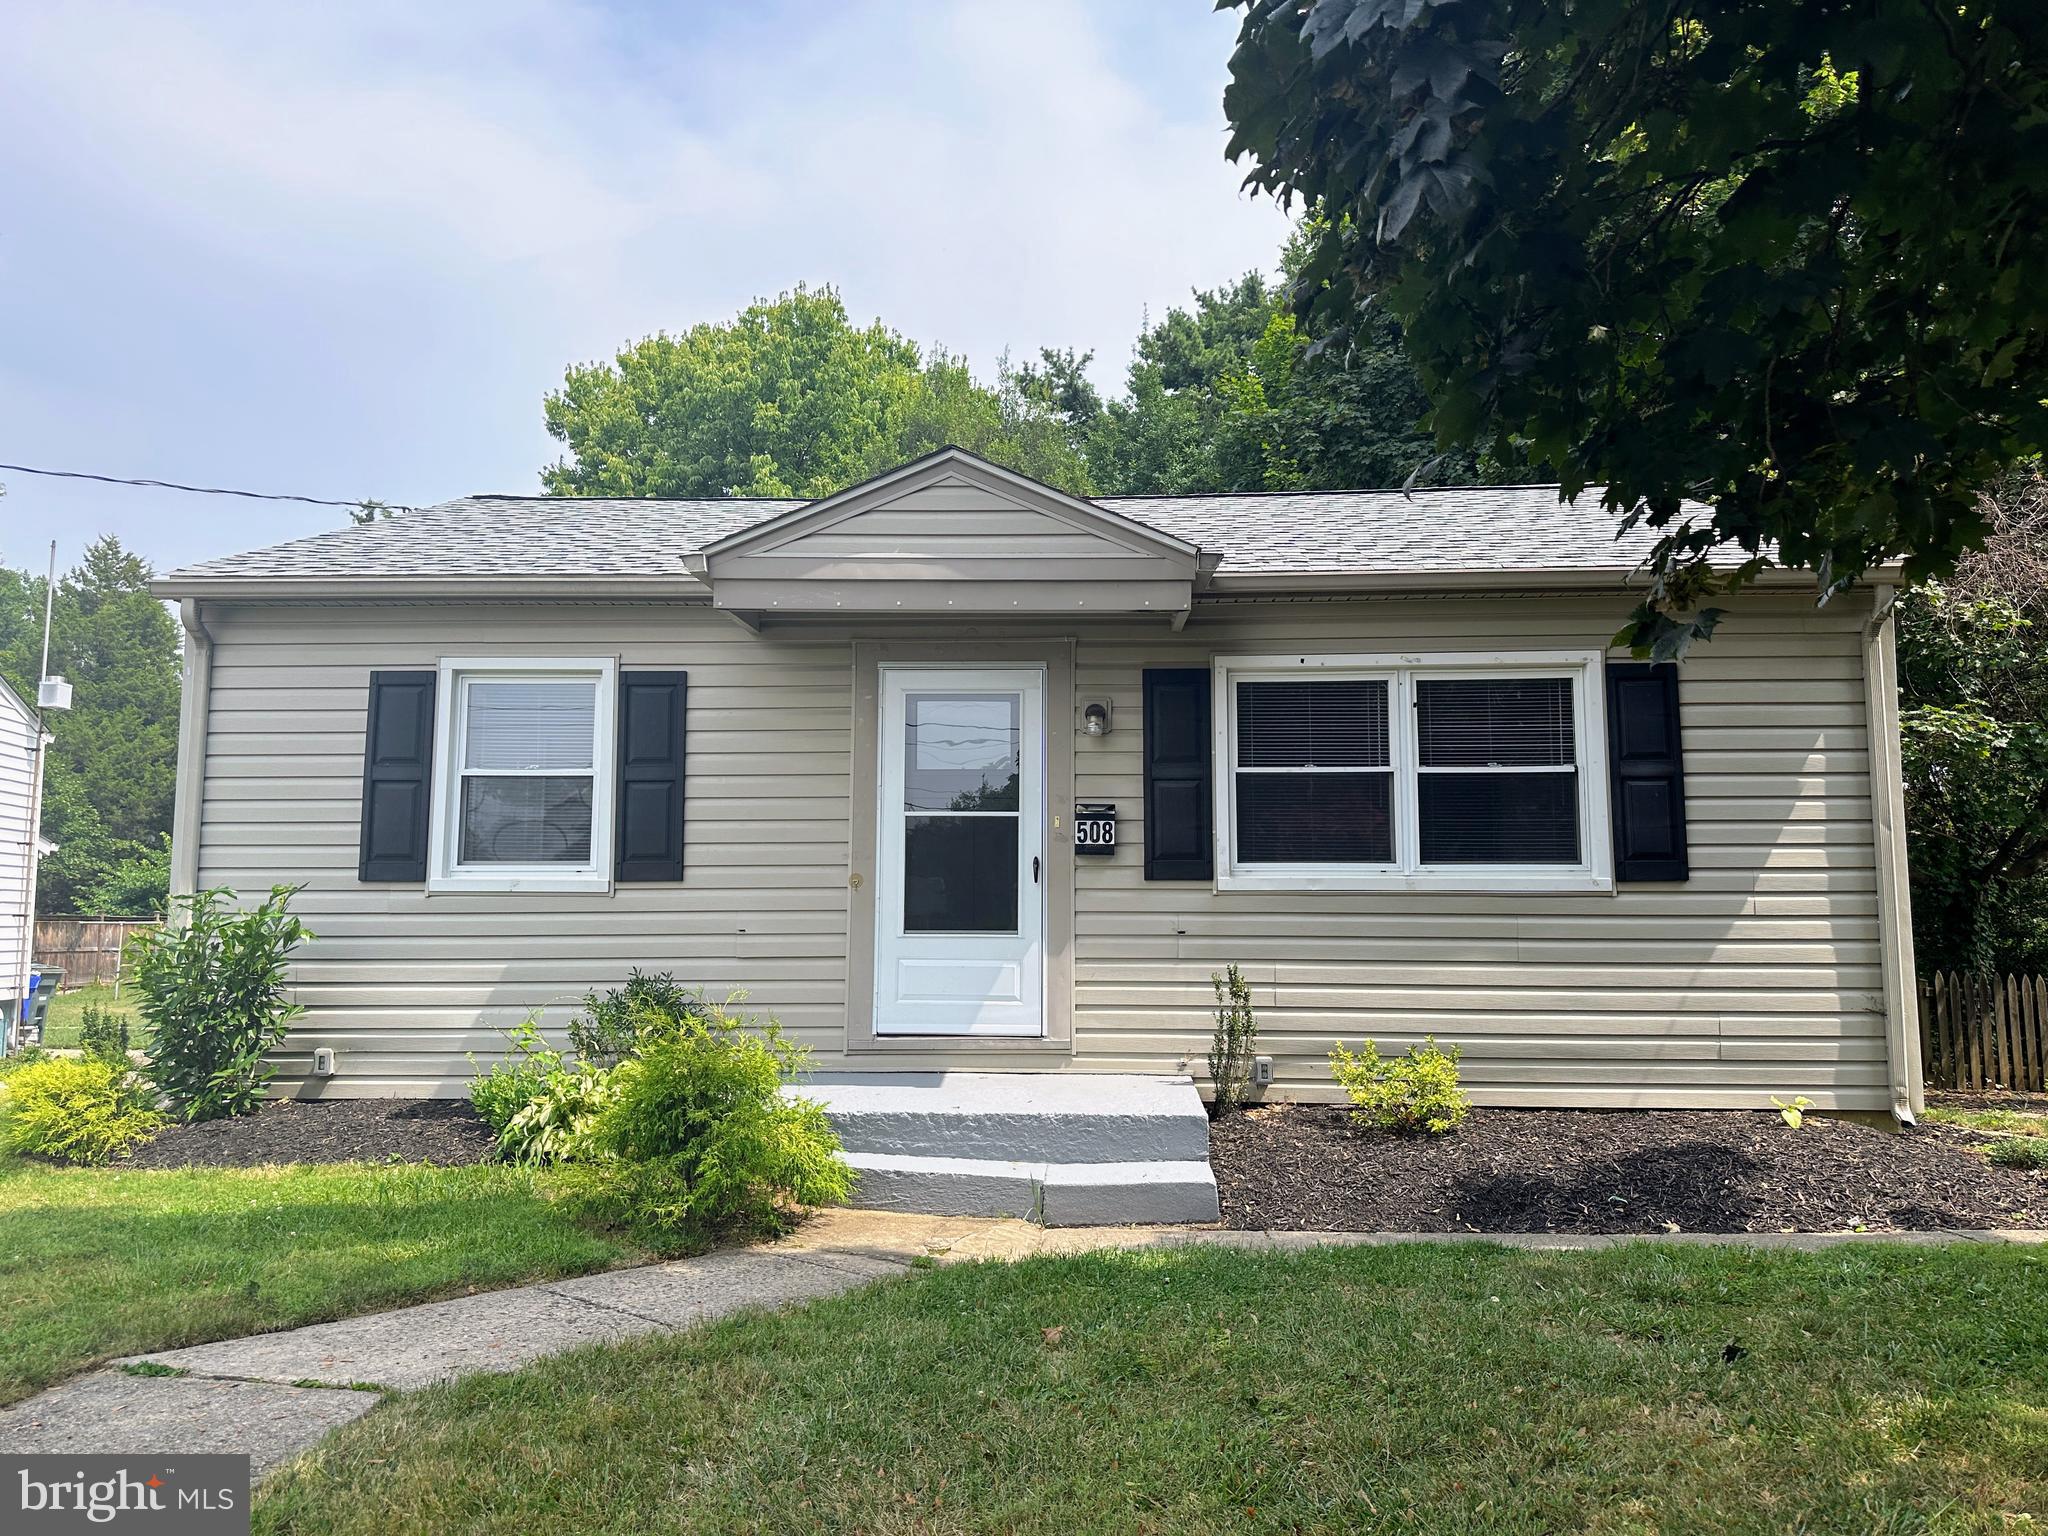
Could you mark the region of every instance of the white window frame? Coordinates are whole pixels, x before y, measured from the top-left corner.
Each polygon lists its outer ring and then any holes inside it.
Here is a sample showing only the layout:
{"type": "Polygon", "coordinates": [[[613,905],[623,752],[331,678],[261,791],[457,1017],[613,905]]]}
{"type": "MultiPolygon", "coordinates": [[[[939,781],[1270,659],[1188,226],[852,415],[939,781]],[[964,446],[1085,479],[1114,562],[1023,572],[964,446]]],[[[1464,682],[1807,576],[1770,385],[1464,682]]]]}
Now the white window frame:
{"type": "Polygon", "coordinates": [[[1548,650],[1519,652],[1222,656],[1213,659],[1215,889],[1222,891],[1434,891],[1480,893],[1580,893],[1613,891],[1602,650],[1548,650]],[[1419,769],[1414,703],[1417,680],[1496,678],[1507,675],[1564,677],[1571,682],[1579,796],[1579,860],[1578,864],[1425,865],[1420,862],[1419,769]],[[1385,680],[1388,685],[1394,859],[1390,864],[1239,864],[1236,855],[1236,682],[1317,679],[1385,680]]]}
{"type": "Polygon", "coordinates": [[[428,893],[528,892],[603,893],[612,890],[614,801],[616,778],[616,658],[500,657],[443,658],[439,661],[434,746],[434,781],[430,815],[428,893]],[[464,684],[471,680],[557,680],[580,676],[596,682],[594,718],[591,857],[584,865],[540,864],[462,865],[458,856],[464,684]]]}

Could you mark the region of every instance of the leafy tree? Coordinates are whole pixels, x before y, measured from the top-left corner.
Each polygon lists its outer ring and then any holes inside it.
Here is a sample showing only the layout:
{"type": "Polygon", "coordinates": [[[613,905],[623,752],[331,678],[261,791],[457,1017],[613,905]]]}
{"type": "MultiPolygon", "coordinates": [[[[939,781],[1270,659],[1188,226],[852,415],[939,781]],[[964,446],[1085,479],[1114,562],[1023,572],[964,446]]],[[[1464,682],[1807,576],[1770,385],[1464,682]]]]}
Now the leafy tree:
{"type": "MultiPolygon", "coordinates": [[[[1479,471],[1475,455],[1434,456],[1433,439],[1419,425],[1430,406],[1392,324],[1381,322],[1341,346],[1319,348],[1299,329],[1283,287],[1254,271],[1223,287],[1195,292],[1192,307],[1171,309],[1163,321],[1146,325],[1135,346],[1124,397],[1104,405],[1080,372],[1088,358],[1047,350],[1024,375],[1026,387],[1066,419],[1098,489],[1106,493],[1177,494],[1241,490],[1330,489],[1397,486],[1414,479],[1470,478],[1479,471]]],[[[1307,247],[1298,236],[1282,255],[1283,276],[1297,269],[1307,247]]]]}
{"type": "Polygon", "coordinates": [[[824,496],[950,440],[1050,483],[1085,489],[1085,469],[1067,444],[1059,423],[1006,376],[993,391],[973,381],[963,360],[937,349],[927,360],[915,345],[879,323],[855,328],[835,290],[798,288],[771,301],[755,302],[731,322],[701,324],[678,336],[657,334],[621,351],[614,362],[575,366],[544,403],[548,432],[569,447],[569,456],[542,471],[552,493],[658,496],[824,496]]]}
{"type": "MultiPolygon", "coordinates": [[[[92,909],[94,894],[127,863],[157,861],[171,824],[180,679],[177,629],[161,603],[147,592],[150,568],[109,535],[90,544],[80,565],[60,579],[54,605],[50,668],[74,683],[74,708],[43,716],[54,739],[46,764],[42,831],[59,849],[41,865],[37,908],[45,914],[92,909]]],[[[0,674],[24,698],[34,701],[40,661],[45,581],[0,567],[0,674]]],[[[152,878],[131,869],[121,876],[124,895],[152,878]]]]}
{"type": "Polygon", "coordinates": [[[1699,0],[1690,4],[1536,0],[1232,0],[1246,10],[1224,102],[1249,185],[1321,211],[1294,295],[1318,332],[1394,317],[1428,392],[1440,444],[1483,445],[1504,466],[1550,463],[1571,494],[1596,481],[1619,518],[1661,529],[1655,583],[1627,633],[1638,646],[1669,654],[1713,627],[1708,597],[1774,562],[1813,571],[1823,595],[1900,556],[1912,580],[1940,573],[1985,532],[1977,496],[2007,465],[2048,443],[2041,379],[2048,351],[2048,11],[2035,0],[1699,0]]]}
{"type": "MultiPolygon", "coordinates": [[[[1163,320],[1145,327],[1135,345],[1124,398],[1108,403],[1091,421],[1084,437],[1091,476],[1103,492],[1174,494],[1259,487],[1264,478],[1261,465],[1244,461],[1242,433],[1222,442],[1222,425],[1234,399],[1225,381],[1245,377],[1254,347],[1265,334],[1278,304],[1278,292],[1265,277],[1255,271],[1222,288],[1195,292],[1192,307],[1171,309],[1163,320]]],[[[1054,355],[1041,354],[1049,370],[1054,355]]]]}
{"type": "Polygon", "coordinates": [[[951,444],[1063,490],[1086,494],[1091,489],[1086,465],[1057,415],[1026,393],[1021,376],[1000,359],[994,389],[975,382],[965,358],[935,348],[889,412],[890,430],[871,441],[856,480],[885,472],[910,460],[951,444]]]}
{"type": "Polygon", "coordinates": [[[2048,972],[2048,483],[2036,468],[2010,473],[1987,500],[1994,532],[1983,550],[1964,558],[1951,582],[1929,582],[1902,598],[1899,620],[1902,720],[1917,959],[1924,967],[2048,972]]]}

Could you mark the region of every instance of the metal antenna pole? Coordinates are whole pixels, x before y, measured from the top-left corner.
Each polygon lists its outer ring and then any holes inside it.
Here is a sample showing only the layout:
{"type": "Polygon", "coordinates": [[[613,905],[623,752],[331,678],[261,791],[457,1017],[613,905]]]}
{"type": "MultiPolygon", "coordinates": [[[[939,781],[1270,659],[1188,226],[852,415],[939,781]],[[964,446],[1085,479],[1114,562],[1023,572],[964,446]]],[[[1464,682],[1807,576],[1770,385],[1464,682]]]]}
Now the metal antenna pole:
{"type": "Polygon", "coordinates": [[[38,675],[38,681],[49,676],[49,655],[51,636],[57,556],[57,541],[53,539],[50,546],[49,569],[46,585],[46,608],[40,669],[38,675]]]}

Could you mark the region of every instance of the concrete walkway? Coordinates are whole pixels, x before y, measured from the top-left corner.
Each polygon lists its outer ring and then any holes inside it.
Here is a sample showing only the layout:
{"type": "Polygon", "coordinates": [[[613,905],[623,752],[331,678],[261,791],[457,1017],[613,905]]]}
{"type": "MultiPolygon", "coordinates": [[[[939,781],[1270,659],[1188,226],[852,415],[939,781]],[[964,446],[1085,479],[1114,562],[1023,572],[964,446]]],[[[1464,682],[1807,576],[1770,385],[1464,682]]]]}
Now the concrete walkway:
{"type": "MultiPolygon", "coordinates": [[[[11,1452],[248,1453],[259,1476],[375,1406],[384,1391],[409,1390],[465,1374],[506,1371],[569,1349],[686,1328],[749,1308],[785,1306],[835,1294],[902,1272],[920,1257],[955,1262],[1196,1245],[1280,1252],[1320,1246],[1480,1240],[1539,1251],[1598,1249],[1641,1238],[1523,1235],[1240,1232],[1184,1227],[1044,1228],[1020,1221],[832,1210],[818,1213],[785,1241],[696,1258],[481,1294],[284,1331],[138,1356],[59,1386],[0,1412],[0,1443],[11,1452]],[[178,1374],[133,1375],[138,1365],[178,1374]]],[[[1859,1241],[1923,1244],[2048,1242],[2048,1232],[1944,1232],[1899,1234],[1681,1234],[1647,1239],[1674,1244],[1720,1243],[1808,1251],[1859,1241]]]]}

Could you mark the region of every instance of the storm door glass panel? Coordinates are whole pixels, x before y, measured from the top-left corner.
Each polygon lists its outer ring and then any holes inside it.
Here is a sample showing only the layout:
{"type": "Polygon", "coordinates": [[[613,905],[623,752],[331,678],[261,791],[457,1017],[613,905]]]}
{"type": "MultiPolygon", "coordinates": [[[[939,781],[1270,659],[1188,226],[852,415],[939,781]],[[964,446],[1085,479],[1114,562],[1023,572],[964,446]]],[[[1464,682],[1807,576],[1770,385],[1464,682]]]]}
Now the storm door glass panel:
{"type": "Polygon", "coordinates": [[[904,932],[1018,932],[1022,697],[1017,693],[914,692],[906,695],[904,738],[904,932]]]}
{"type": "Polygon", "coordinates": [[[458,863],[465,865],[586,865],[591,861],[597,680],[580,677],[569,679],[467,679],[464,686],[458,863]]]}

